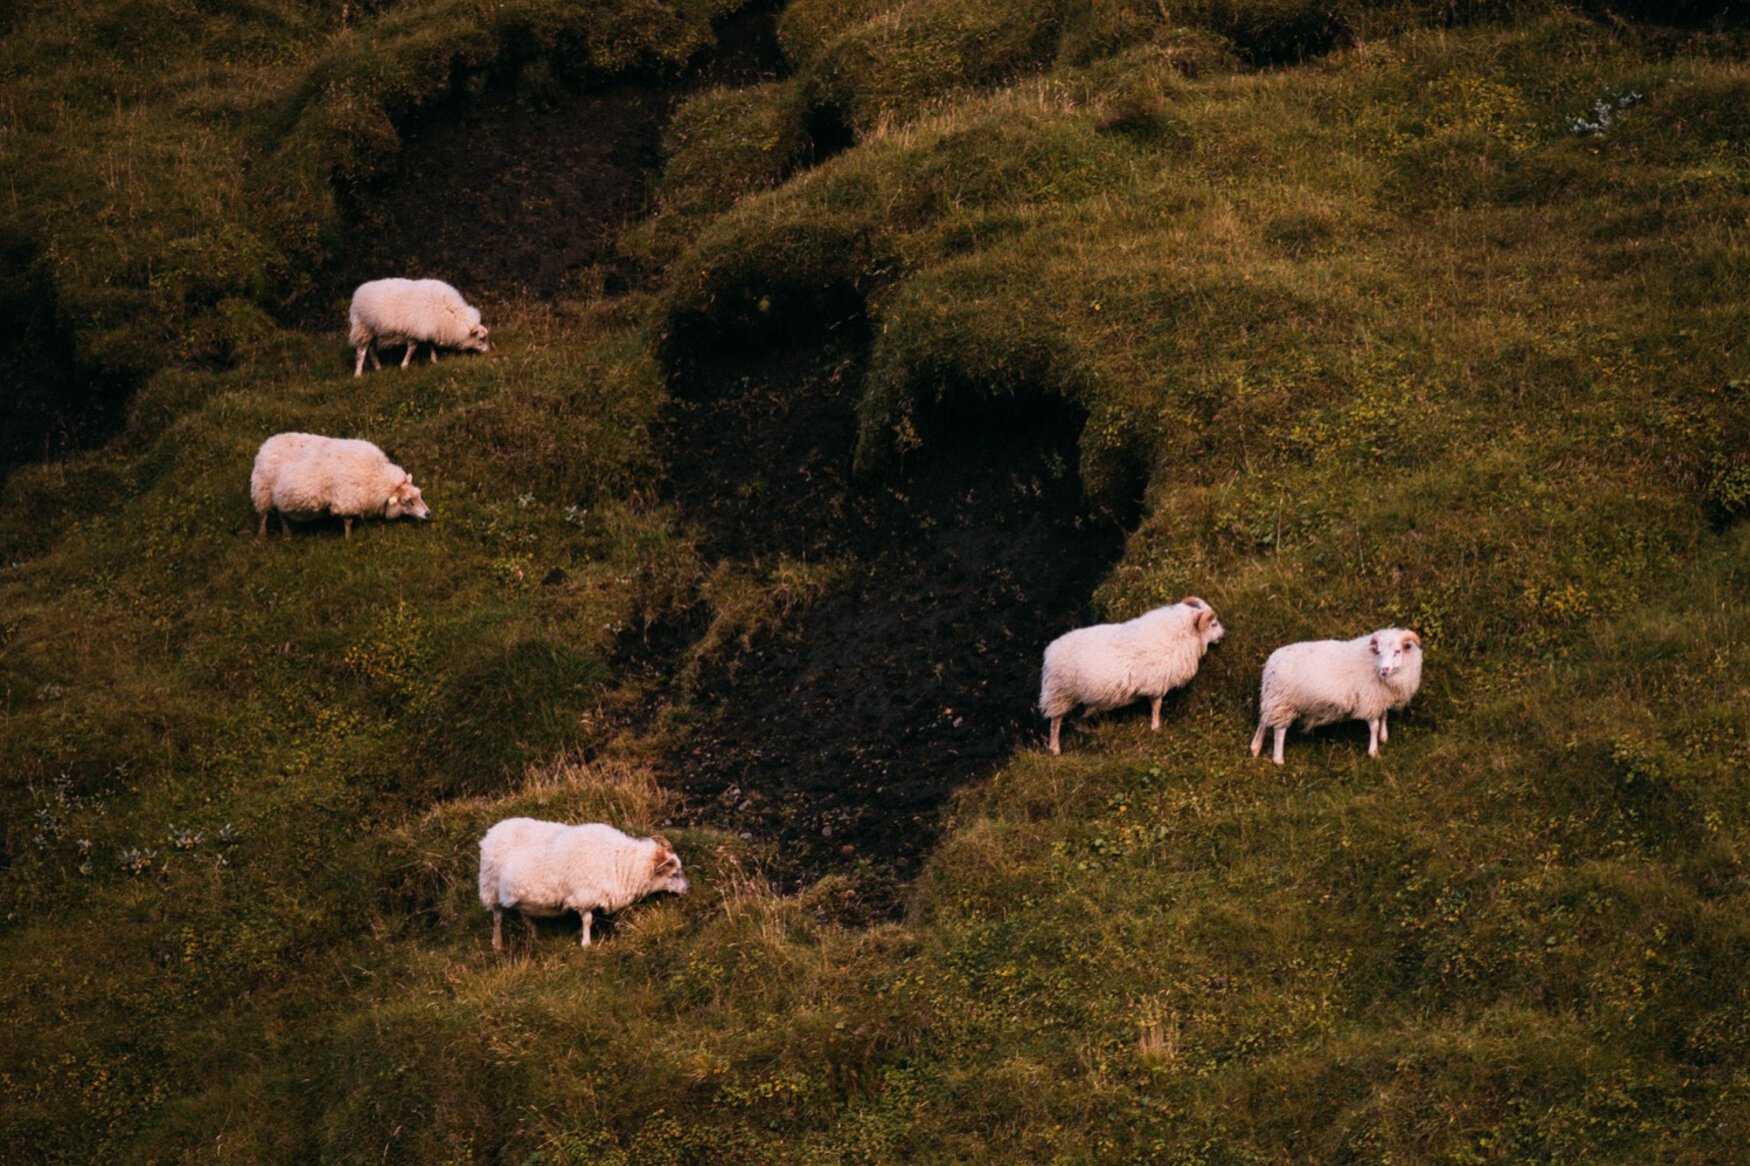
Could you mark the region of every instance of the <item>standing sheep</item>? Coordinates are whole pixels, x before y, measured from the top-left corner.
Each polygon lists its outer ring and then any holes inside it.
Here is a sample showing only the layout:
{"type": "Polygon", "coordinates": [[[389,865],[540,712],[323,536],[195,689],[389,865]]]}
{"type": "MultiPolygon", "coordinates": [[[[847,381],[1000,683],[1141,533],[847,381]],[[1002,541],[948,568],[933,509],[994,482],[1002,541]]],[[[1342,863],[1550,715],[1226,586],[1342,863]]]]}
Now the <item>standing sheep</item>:
{"type": "Polygon", "coordinates": [[[430,360],[435,364],[439,345],[480,352],[491,351],[479,311],[467,303],[455,288],[440,280],[391,278],[367,282],[357,287],[350,306],[350,341],[358,351],[354,378],[361,376],[367,355],[375,369],[382,368],[376,353],[377,344],[406,344],[402,368],[407,368],[419,343],[430,344],[430,360]]]}
{"type": "Polygon", "coordinates": [[[1369,755],[1377,758],[1380,744],[1388,739],[1387,713],[1405,707],[1419,689],[1422,661],[1421,643],[1415,631],[1387,628],[1354,639],[1299,642],[1279,648],[1269,656],[1262,673],[1259,724],[1251,744],[1252,757],[1260,756],[1267,727],[1274,730],[1274,763],[1282,765],[1287,729],[1298,720],[1303,728],[1311,729],[1349,719],[1366,720],[1370,731],[1369,755]]]}
{"type": "Polygon", "coordinates": [[[250,493],[259,516],[258,537],[265,537],[269,511],[278,510],[283,536],[290,538],[289,518],[307,522],[329,513],[342,518],[348,539],[354,517],[379,516],[389,519],[405,516],[426,520],[431,514],[410,474],[388,460],[380,448],[368,441],[336,438],[296,432],[277,434],[263,442],[254,461],[250,493]]]}
{"type": "Polygon", "coordinates": [[[481,859],[479,889],[481,901],[493,914],[493,950],[502,950],[502,920],[504,909],[519,910],[532,940],[535,936],[534,917],[552,917],[576,910],[582,921],[581,947],[590,945],[593,912],[612,913],[647,895],[664,890],[682,896],[690,887],[671,844],[661,837],[633,838],[606,824],[569,825],[526,818],[510,818],[496,823],[480,841],[481,859]]]}
{"type": "Polygon", "coordinates": [[[1123,623],[1097,625],[1074,630],[1052,641],[1044,652],[1039,708],[1050,721],[1049,750],[1059,755],[1061,720],[1079,703],[1092,712],[1116,708],[1144,695],[1152,699],[1151,729],[1159,730],[1161,705],[1165,693],[1188,682],[1195,675],[1205,651],[1224,636],[1225,629],[1208,603],[1194,596],[1123,623]]]}

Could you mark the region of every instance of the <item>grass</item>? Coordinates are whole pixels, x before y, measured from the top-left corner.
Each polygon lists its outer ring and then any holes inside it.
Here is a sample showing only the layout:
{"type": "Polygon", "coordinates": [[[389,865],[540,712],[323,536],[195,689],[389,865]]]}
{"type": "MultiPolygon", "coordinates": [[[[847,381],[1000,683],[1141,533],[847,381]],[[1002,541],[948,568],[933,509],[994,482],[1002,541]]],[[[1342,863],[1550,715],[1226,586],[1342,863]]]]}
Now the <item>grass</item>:
{"type": "Polygon", "coordinates": [[[1747,1117],[1746,881],[1750,591],[1745,525],[1746,77],[1739,30],[1591,19],[1542,5],[1388,5],[1022,6],[999,16],[959,3],[796,4],[780,17],[788,78],[690,98],[674,118],[649,220],[625,237],[644,288],[590,303],[494,305],[492,355],[352,379],[342,341],[283,322],[309,300],[346,191],[478,77],[541,58],[591,80],[689,60],[726,5],[579,13],[558,5],[13,5],[0,58],[6,233],[27,240],[84,364],[138,380],[123,431],[103,448],[15,473],[0,495],[0,966],[0,1146],[8,1160],[634,1161],[1720,1161],[1734,1155],[1747,1117]],[[660,422],[669,387],[732,346],[754,359],[855,316],[869,320],[856,453],[863,481],[883,481],[969,395],[1015,411],[1057,396],[1086,411],[1079,468],[1089,493],[1117,507],[1141,478],[1143,513],[1093,607],[1117,618],[1196,591],[1231,628],[1157,735],[1122,714],[1077,727],[1061,759],[1027,746],[957,797],[903,919],[862,928],[836,922],[854,873],[779,896],[760,875],[769,843],[675,821],[656,761],[705,707],[689,682],[845,586],[841,562],[710,563],[663,492],[660,422]],[[564,923],[495,957],[473,891],[475,840],[494,819],[524,813],[665,831],[680,844],[695,892],[625,911],[587,954],[564,923]],[[1396,623],[1417,627],[1429,646],[1426,685],[1375,762],[1353,725],[1293,737],[1282,770],[1246,757],[1258,665],[1275,644],[1396,623]],[[370,437],[415,473],[435,519],[257,541],[243,482],[260,439],[289,427],[370,437]],[[620,650],[689,611],[704,617],[666,718],[620,650]],[[1633,92],[1603,133],[1574,124],[1633,92]]]}

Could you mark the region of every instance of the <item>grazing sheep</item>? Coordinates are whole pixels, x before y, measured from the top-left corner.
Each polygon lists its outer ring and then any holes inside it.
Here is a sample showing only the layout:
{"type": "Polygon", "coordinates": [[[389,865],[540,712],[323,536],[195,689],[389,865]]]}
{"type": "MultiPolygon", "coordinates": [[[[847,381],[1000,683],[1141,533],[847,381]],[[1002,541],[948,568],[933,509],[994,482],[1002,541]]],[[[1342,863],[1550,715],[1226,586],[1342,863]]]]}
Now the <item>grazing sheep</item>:
{"type": "Polygon", "coordinates": [[[661,891],[685,895],[690,887],[671,844],[661,837],[633,838],[606,824],[569,825],[526,818],[510,818],[496,823],[481,840],[480,899],[493,914],[493,949],[502,950],[502,919],[505,908],[520,911],[531,939],[535,937],[534,917],[552,917],[576,910],[582,921],[581,946],[590,945],[593,912],[612,913],[647,895],[661,891]]]}
{"type": "Polygon", "coordinates": [[[355,291],[350,308],[350,341],[358,351],[354,377],[361,377],[367,354],[375,369],[382,368],[376,353],[376,345],[404,343],[407,348],[401,366],[407,368],[419,343],[429,343],[430,360],[435,364],[439,345],[480,352],[491,351],[479,311],[467,303],[456,289],[440,280],[391,278],[362,283],[355,291]]]}
{"type": "Polygon", "coordinates": [[[1283,765],[1286,733],[1296,720],[1307,730],[1349,719],[1366,720],[1370,730],[1369,755],[1377,757],[1380,744],[1388,739],[1387,714],[1406,706],[1419,689],[1422,661],[1421,643],[1415,631],[1389,627],[1348,641],[1330,640],[1294,643],[1277,649],[1269,656],[1262,673],[1259,725],[1251,744],[1252,757],[1260,756],[1267,727],[1274,730],[1274,762],[1283,765]]]}
{"type": "Polygon", "coordinates": [[[288,518],[309,521],[330,513],[343,519],[348,539],[354,517],[368,516],[430,518],[430,512],[410,474],[390,461],[376,445],[364,440],[334,438],[296,432],[277,434],[263,442],[256,457],[251,482],[251,496],[259,516],[258,537],[265,536],[269,511],[278,510],[283,536],[290,537],[288,518]]]}
{"type": "Polygon", "coordinates": [[[1113,709],[1144,695],[1152,699],[1151,728],[1159,730],[1162,699],[1167,691],[1186,683],[1196,674],[1202,656],[1226,631],[1213,610],[1200,598],[1188,597],[1177,604],[1157,608],[1127,622],[1076,629],[1054,640],[1045,648],[1039,708],[1050,721],[1049,750],[1059,755],[1061,720],[1079,703],[1092,712],[1113,709]]]}

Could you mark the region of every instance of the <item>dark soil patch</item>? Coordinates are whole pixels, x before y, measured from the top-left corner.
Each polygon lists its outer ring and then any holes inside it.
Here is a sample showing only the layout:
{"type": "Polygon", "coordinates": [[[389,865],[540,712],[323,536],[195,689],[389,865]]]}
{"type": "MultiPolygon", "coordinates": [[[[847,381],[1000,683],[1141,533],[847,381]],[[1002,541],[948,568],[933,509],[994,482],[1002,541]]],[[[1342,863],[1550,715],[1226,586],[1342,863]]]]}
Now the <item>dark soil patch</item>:
{"type": "Polygon", "coordinates": [[[61,313],[53,284],[37,264],[37,248],[28,241],[8,234],[0,238],[0,318],[8,322],[0,334],[0,484],[20,465],[54,459],[102,444],[120,429],[136,383],[130,378],[105,374],[78,363],[74,332],[61,313]]]}
{"type": "Polygon", "coordinates": [[[642,208],[647,174],[660,163],[660,135],[670,107],[670,93],[656,85],[624,84],[603,91],[532,96],[511,87],[490,91],[423,129],[407,146],[393,174],[352,198],[349,236],[337,251],[331,285],[342,302],[360,281],[392,275],[445,279],[475,302],[531,294],[548,299],[582,290],[615,255],[614,242],[626,219],[642,208]]]}
{"type": "Polygon", "coordinates": [[[1082,416],[1056,398],[955,411],[956,431],[940,433],[923,456],[887,481],[865,485],[849,480],[861,338],[848,329],[827,346],[699,372],[678,390],[665,433],[674,495],[713,558],[768,564],[777,556],[849,561],[848,581],[785,628],[706,668],[702,716],[669,758],[668,784],[686,793],[689,817],[776,842],[778,882],[793,887],[834,871],[854,876],[841,910],[852,919],[882,916],[898,907],[898,891],[936,839],[942,803],[962,783],[984,775],[1037,733],[1038,660],[1045,642],[1086,618],[1089,594],[1122,552],[1123,531],[1091,517],[1074,466],[1082,416]]]}
{"type": "Polygon", "coordinates": [[[403,130],[404,146],[385,175],[365,187],[345,192],[348,229],[322,282],[327,302],[310,306],[311,326],[332,326],[358,282],[391,275],[445,279],[475,302],[531,295],[546,299],[620,290],[637,275],[623,263],[615,244],[627,221],[645,210],[648,181],[661,165],[661,135],[678,100],[706,85],[744,85],[780,75],[784,66],[775,31],[778,2],[760,0],[719,24],[716,50],[679,76],[628,79],[602,87],[557,79],[555,70],[531,66],[419,113],[403,130]]]}

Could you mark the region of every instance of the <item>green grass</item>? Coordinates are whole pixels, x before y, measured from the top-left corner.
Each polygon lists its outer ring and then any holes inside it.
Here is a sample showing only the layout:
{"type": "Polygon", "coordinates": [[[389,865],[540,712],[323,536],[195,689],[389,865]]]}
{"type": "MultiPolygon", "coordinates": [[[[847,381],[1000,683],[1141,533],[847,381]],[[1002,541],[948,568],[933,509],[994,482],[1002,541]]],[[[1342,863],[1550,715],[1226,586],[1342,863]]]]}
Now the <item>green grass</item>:
{"type": "Polygon", "coordinates": [[[1750,844],[1750,544],[1745,511],[1750,84],[1737,32],[1592,21],[1542,5],[1414,6],[1227,4],[1161,15],[1154,5],[797,4],[780,21],[789,79],[692,97],[674,120],[649,222],[628,235],[650,289],[601,303],[500,305],[491,355],[353,379],[342,339],[277,323],[338,227],[336,191],[400,145],[397,117],[468,93],[469,77],[543,58],[597,79],[686,60],[724,7],[21,4],[3,10],[5,229],[34,243],[86,361],[143,378],[125,430],[106,448],[15,474],[0,495],[0,1015],[0,1152],[10,1161],[1605,1161],[1723,1162],[1738,1153],[1750,1104],[1745,853],[1750,844]],[[696,709],[635,728],[647,681],[615,670],[616,644],[698,605],[710,631],[683,668],[720,661],[842,586],[839,564],[774,562],[758,578],[711,566],[661,496],[654,426],[671,376],[716,347],[804,337],[853,311],[871,319],[857,466],[874,476],[922,440],[943,394],[979,394],[1009,408],[1060,395],[1088,411],[1079,467],[1090,493],[1116,503],[1141,469],[1144,513],[1095,605],[1119,618],[1194,590],[1231,628],[1157,736],[1128,716],[1078,727],[1061,759],[1028,747],[958,798],[903,920],[864,929],[834,923],[847,875],[779,896],[758,876],[765,841],[672,826],[652,764],[696,709]],[[498,957],[474,893],[476,839],[493,820],[522,813],[666,830],[684,853],[694,894],[628,909],[587,954],[560,925],[498,957]],[[1259,664],[1280,642],[1413,625],[1428,643],[1426,685],[1375,762],[1352,727],[1292,738],[1282,770],[1246,756],[1259,664]],[[292,427],[370,437],[415,474],[435,519],[256,540],[245,480],[258,442],[292,427]],[[1260,71],[1250,61],[1327,24],[1352,48],[1260,71]],[[856,144],[812,166],[805,139],[830,105],[856,144]],[[1606,133],[1574,133],[1573,120],[1633,92],[1606,133]]]}

